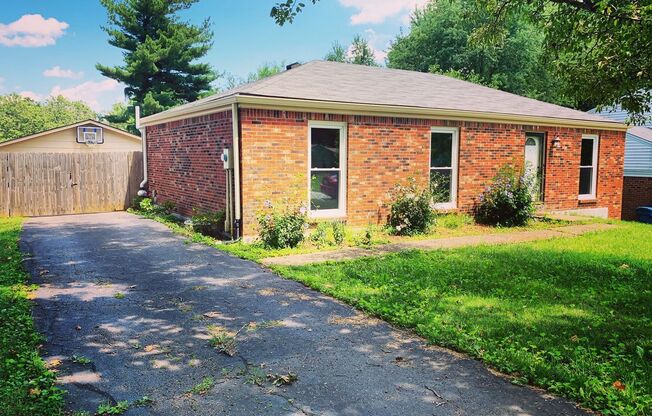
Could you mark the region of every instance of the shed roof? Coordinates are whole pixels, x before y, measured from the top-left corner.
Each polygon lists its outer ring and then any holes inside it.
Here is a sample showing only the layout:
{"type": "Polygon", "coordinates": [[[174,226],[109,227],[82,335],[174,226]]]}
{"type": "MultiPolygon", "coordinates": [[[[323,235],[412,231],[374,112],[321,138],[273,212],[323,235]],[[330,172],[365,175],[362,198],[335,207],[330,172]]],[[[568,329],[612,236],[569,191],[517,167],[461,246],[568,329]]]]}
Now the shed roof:
{"type": "Polygon", "coordinates": [[[141,124],[148,125],[163,122],[172,118],[185,118],[193,113],[235,102],[247,104],[264,103],[280,106],[294,104],[300,109],[298,101],[306,108],[314,107],[319,103],[329,103],[331,108],[346,110],[351,113],[374,110],[378,112],[395,110],[406,116],[410,114],[472,119],[493,119],[497,121],[531,122],[535,124],[574,125],[602,128],[626,129],[621,123],[607,118],[528,98],[446,76],[419,72],[322,61],[312,61],[265,79],[237,87],[233,89],[144,118],[141,124]]]}

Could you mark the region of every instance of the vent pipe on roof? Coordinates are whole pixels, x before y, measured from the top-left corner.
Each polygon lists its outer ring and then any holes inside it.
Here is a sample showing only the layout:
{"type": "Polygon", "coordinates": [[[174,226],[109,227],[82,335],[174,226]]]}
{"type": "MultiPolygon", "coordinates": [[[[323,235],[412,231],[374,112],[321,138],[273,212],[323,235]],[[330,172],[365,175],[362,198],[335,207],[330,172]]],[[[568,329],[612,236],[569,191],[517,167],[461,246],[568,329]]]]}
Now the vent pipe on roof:
{"type": "Polygon", "coordinates": [[[288,65],[286,65],[286,70],[290,70],[295,68],[301,66],[301,63],[297,62],[295,62],[288,65]]]}

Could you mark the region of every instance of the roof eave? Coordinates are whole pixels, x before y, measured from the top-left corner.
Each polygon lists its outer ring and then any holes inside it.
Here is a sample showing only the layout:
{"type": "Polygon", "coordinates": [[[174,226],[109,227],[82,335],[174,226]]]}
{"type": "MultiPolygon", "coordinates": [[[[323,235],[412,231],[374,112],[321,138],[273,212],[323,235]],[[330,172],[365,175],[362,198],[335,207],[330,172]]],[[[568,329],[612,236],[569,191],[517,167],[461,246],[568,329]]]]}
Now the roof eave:
{"type": "Polygon", "coordinates": [[[148,126],[212,113],[227,110],[233,103],[237,103],[243,108],[252,108],[294,111],[318,111],[339,114],[401,117],[500,123],[561,127],[570,127],[604,130],[627,131],[627,125],[618,122],[608,121],[572,119],[485,112],[388,105],[353,103],[300,99],[240,94],[236,94],[231,96],[220,98],[195,107],[185,108],[178,111],[172,111],[165,114],[161,113],[146,117],[141,120],[141,126],[148,126]]]}
{"type": "Polygon", "coordinates": [[[119,129],[98,121],[96,120],[88,119],[79,122],[46,130],[41,132],[26,136],[11,139],[0,143],[0,147],[6,146],[38,138],[61,131],[89,124],[94,124],[106,129],[128,137],[135,140],[142,141],[141,137],[135,135],[126,131],[119,129]]]}

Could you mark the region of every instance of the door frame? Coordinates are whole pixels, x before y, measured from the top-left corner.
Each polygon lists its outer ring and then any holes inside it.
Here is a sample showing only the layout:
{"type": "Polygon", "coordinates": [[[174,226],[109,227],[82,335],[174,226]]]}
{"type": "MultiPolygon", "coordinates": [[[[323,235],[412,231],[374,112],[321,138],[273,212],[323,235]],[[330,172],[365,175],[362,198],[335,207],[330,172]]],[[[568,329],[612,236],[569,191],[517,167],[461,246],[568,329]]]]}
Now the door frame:
{"type": "Polygon", "coordinates": [[[538,196],[534,202],[544,202],[545,196],[546,163],[547,143],[547,136],[545,132],[527,131],[525,134],[525,138],[523,142],[524,168],[527,161],[525,159],[525,144],[528,138],[538,138],[540,145],[539,157],[540,171],[540,175],[538,189],[538,196]]]}

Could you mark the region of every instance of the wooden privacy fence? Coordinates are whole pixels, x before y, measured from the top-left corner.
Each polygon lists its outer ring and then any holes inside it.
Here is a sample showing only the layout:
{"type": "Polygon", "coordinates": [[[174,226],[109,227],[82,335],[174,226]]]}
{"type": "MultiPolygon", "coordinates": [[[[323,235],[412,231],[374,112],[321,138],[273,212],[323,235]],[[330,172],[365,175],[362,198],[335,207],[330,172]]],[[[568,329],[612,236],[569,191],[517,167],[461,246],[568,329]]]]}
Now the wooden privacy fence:
{"type": "Polygon", "coordinates": [[[142,152],[109,152],[105,153],[0,153],[0,216],[37,216],[88,213],[121,210],[127,209],[136,195],[143,175],[142,152]]]}

